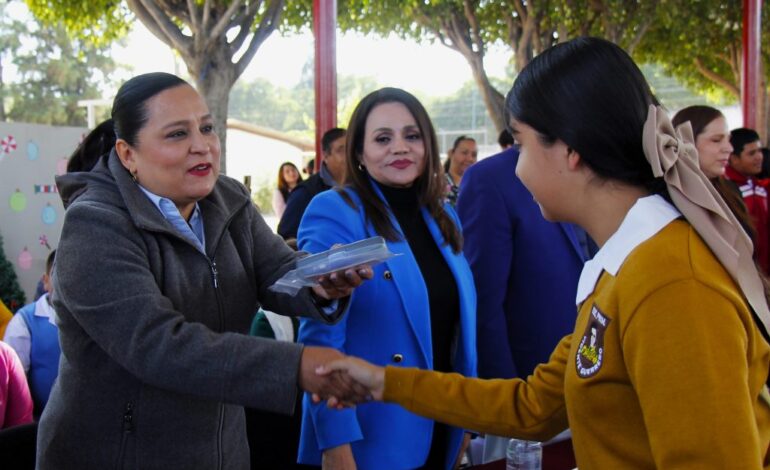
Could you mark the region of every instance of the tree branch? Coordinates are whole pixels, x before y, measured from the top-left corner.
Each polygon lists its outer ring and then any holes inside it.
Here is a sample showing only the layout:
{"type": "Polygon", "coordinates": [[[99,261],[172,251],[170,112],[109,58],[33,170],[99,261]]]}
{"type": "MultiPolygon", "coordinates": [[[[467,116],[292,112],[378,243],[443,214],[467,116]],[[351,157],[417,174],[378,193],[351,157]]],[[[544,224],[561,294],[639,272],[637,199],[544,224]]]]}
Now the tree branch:
{"type": "Polygon", "coordinates": [[[201,26],[201,31],[208,31],[208,25],[210,20],[211,12],[211,5],[210,0],[205,0],[204,2],[202,15],[201,26]]]}
{"type": "Polygon", "coordinates": [[[472,0],[463,0],[463,6],[465,19],[467,20],[470,32],[470,40],[474,45],[475,43],[478,53],[484,56],[484,43],[481,37],[479,23],[475,11],[476,6],[472,0]]]}
{"type": "Polygon", "coordinates": [[[698,57],[693,59],[693,63],[698,71],[700,73],[706,78],[726,89],[736,97],[740,99],[740,89],[732,82],[706,67],[698,57]]]}
{"type": "Polygon", "coordinates": [[[254,22],[258,9],[259,2],[252,2],[247,9],[238,22],[239,30],[238,34],[231,43],[230,47],[233,54],[240,50],[249,34],[251,33],[251,27],[254,22]]]}
{"type": "Polygon", "coordinates": [[[244,0],[234,0],[225,12],[219,19],[210,32],[206,33],[210,41],[217,42],[222,34],[226,33],[231,24],[231,19],[234,15],[236,10],[239,8],[243,1],[244,0]]]}
{"type": "Polygon", "coordinates": [[[136,15],[145,26],[157,37],[173,49],[175,49],[187,59],[193,56],[192,50],[190,50],[191,43],[191,39],[183,35],[179,29],[157,6],[154,2],[147,0],[127,0],[128,6],[136,15]]]}
{"type": "Polygon", "coordinates": [[[235,65],[235,78],[239,77],[243,72],[252,59],[263,42],[277,27],[281,17],[285,4],[285,0],[272,0],[267,10],[264,14],[259,24],[254,33],[247,49],[235,65]]]}
{"type": "Polygon", "coordinates": [[[200,22],[194,0],[187,0],[188,13],[190,18],[191,26],[192,31],[198,31],[200,22]]]}

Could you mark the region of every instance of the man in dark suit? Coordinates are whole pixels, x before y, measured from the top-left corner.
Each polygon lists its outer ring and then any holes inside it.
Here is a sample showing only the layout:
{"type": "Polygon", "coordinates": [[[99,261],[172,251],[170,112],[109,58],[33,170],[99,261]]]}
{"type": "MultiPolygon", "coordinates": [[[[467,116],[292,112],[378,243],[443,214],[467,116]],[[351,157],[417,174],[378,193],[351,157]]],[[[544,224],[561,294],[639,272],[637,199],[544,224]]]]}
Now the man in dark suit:
{"type": "Polygon", "coordinates": [[[345,179],[346,169],[346,130],[341,128],[334,128],[324,133],[321,143],[323,158],[320,170],[299,184],[289,195],[285,211],[278,224],[277,231],[285,240],[296,238],[299,225],[306,208],[314,196],[321,192],[343,184],[345,179]]]}
{"type": "Polygon", "coordinates": [[[471,266],[477,291],[477,340],[479,377],[488,378],[528,377],[539,363],[546,362],[559,340],[573,331],[577,312],[575,302],[578,280],[584,263],[596,250],[593,243],[580,228],[570,224],[549,222],[543,218],[539,206],[515,174],[519,154],[515,148],[509,148],[501,153],[480,161],[468,169],[463,178],[457,208],[463,226],[464,252],[471,266]]]}

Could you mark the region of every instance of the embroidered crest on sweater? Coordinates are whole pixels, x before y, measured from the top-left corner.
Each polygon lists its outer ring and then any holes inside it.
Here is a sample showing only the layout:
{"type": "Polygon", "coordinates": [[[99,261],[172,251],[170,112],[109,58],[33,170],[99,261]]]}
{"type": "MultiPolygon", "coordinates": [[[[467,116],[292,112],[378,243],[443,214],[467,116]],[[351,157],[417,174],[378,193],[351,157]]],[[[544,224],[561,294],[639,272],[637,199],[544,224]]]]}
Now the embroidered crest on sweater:
{"type": "Polygon", "coordinates": [[[584,334],[578,346],[576,357],[576,367],[578,375],[583,378],[588,378],[593,376],[600,370],[603,363],[604,353],[604,336],[610,319],[598,309],[595,303],[592,307],[588,323],[584,334]]]}

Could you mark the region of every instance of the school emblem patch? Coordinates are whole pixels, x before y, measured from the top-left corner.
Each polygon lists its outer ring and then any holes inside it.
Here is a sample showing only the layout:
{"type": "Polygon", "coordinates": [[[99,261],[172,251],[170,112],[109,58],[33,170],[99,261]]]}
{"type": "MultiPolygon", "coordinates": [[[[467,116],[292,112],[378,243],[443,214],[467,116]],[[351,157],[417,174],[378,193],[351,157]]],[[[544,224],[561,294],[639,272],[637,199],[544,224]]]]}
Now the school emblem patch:
{"type": "Polygon", "coordinates": [[[576,367],[578,375],[583,378],[588,378],[593,376],[600,370],[603,363],[604,355],[604,340],[605,332],[610,321],[610,319],[600,311],[595,304],[592,307],[589,320],[584,334],[578,346],[576,357],[576,367]]]}

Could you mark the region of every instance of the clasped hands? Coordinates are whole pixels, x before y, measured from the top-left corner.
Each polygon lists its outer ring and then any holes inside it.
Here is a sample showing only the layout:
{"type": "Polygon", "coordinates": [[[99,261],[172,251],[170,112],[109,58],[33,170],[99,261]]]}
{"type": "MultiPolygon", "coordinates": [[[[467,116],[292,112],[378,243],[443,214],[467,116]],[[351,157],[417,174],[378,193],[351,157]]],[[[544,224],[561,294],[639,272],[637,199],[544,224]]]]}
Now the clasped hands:
{"type": "Polygon", "coordinates": [[[315,403],[325,400],[329,407],[340,409],[353,406],[357,404],[374,400],[382,400],[384,388],[384,368],[376,366],[365,361],[351,356],[347,356],[332,348],[306,346],[303,351],[300,366],[299,387],[311,394],[315,403]]]}

